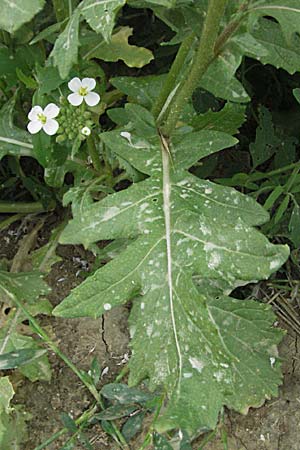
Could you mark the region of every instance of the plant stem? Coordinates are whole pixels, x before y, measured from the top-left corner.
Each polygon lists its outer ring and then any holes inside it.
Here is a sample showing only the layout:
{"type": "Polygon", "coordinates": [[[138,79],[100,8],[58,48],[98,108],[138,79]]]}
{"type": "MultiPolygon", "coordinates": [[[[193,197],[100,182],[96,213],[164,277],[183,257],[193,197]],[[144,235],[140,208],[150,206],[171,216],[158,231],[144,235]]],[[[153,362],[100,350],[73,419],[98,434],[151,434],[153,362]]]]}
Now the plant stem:
{"type": "Polygon", "coordinates": [[[170,136],[175,127],[180,114],[184,106],[189,100],[194,90],[199,84],[200,80],[206,71],[209,65],[215,57],[214,49],[218,34],[221,19],[224,13],[227,0],[210,0],[202,32],[200,43],[194,59],[194,62],[189,75],[178,94],[172,103],[163,131],[166,136],[170,136]]]}
{"type": "Polygon", "coordinates": [[[13,223],[23,218],[25,214],[16,214],[12,216],[9,216],[7,219],[1,220],[0,225],[0,231],[1,231],[7,228],[13,223]]]}
{"type": "MultiPolygon", "coordinates": [[[[55,433],[51,436],[45,441],[34,449],[35,450],[41,450],[45,448],[55,440],[69,431],[67,428],[62,428],[62,429],[55,433]]],[[[80,425],[85,422],[86,422],[91,418],[92,418],[97,409],[97,405],[93,405],[91,408],[86,411],[84,411],[82,415],[77,419],[75,421],[76,425],[80,425]]]]}
{"type": "MultiPolygon", "coordinates": [[[[0,201],[0,213],[15,213],[24,214],[35,213],[39,213],[47,211],[41,202],[12,202],[0,201]]],[[[48,211],[54,209],[55,205],[52,203],[53,204],[49,205],[48,211]]]]}
{"type": "Polygon", "coordinates": [[[154,414],[153,420],[150,428],[146,435],[146,436],[139,450],[143,450],[151,443],[152,437],[152,433],[156,422],[158,418],[165,399],[165,395],[162,395],[159,400],[158,406],[154,414]]]}
{"type": "MultiPolygon", "coordinates": [[[[94,385],[89,381],[86,374],[82,371],[77,368],[73,363],[56,345],[50,338],[43,329],[38,323],[35,319],[27,310],[19,299],[3,287],[2,287],[5,292],[10,299],[20,308],[29,321],[33,329],[42,339],[54,353],[60,357],[65,363],[77,376],[87,388],[96,400],[99,405],[100,405],[101,409],[105,409],[104,405],[102,401],[101,396],[94,385]]],[[[111,422],[115,435],[114,437],[116,441],[124,450],[128,449],[127,443],[120,431],[113,422],[111,422]]]]}
{"type": "Polygon", "coordinates": [[[225,28],[222,32],[217,39],[215,44],[214,51],[215,55],[219,55],[221,52],[225,44],[228,40],[231,35],[238,29],[243,19],[248,7],[249,1],[247,1],[241,5],[237,12],[236,17],[236,18],[231,21],[225,28]]]}
{"type": "MultiPolygon", "coordinates": [[[[51,436],[45,441],[33,450],[41,450],[45,448],[54,441],[69,431],[67,428],[62,428],[62,429],[55,433],[51,436]]],[[[92,418],[94,414],[97,410],[97,405],[93,405],[91,408],[84,412],[83,413],[79,418],[75,420],[76,425],[80,425],[85,422],[92,418]]],[[[114,380],[117,383],[121,381],[123,377],[127,374],[129,370],[128,366],[125,366],[114,380]]]]}
{"type": "Polygon", "coordinates": [[[159,95],[153,107],[152,112],[155,118],[157,119],[163,108],[168,98],[175,87],[175,83],[179,73],[183,66],[189,51],[196,37],[194,33],[192,33],[183,40],[178,51],[174,61],[168,74],[162,90],[159,95]]]}
{"type": "Polygon", "coordinates": [[[295,168],[300,168],[300,162],[298,161],[294,163],[293,163],[278,169],[276,169],[266,173],[255,173],[252,175],[250,175],[250,180],[252,181],[256,181],[267,178],[275,176],[295,168]]]}
{"type": "Polygon", "coordinates": [[[103,170],[102,171],[102,166],[100,158],[99,153],[96,148],[95,142],[93,137],[92,135],[87,138],[87,145],[90,157],[91,157],[92,163],[94,167],[97,171],[101,173],[103,170]]]}

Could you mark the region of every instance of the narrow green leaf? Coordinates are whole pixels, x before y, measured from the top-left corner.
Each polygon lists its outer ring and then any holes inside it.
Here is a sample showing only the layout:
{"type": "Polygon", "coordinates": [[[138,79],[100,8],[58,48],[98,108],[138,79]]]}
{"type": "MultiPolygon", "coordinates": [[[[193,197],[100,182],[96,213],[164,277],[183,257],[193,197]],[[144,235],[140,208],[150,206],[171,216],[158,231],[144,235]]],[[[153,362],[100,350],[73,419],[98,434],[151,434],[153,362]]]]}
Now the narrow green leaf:
{"type": "Polygon", "coordinates": [[[284,191],[284,188],[281,186],[276,186],[274,189],[267,198],[264,204],[265,209],[268,210],[272,208],[274,204],[284,191]]]}
{"type": "Polygon", "coordinates": [[[132,413],[137,410],[137,406],[127,405],[115,405],[110,407],[99,413],[94,415],[94,418],[98,420],[113,420],[128,416],[132,413]]]}
{"type": "Polygon", "coordinates": [[[36,43],[42,41],[40,40],[46,39],[50,37],[52,38],[51,41],[52,41],[54,35],[56,35],[60,30],[62,26],[66,21],[67,23],[67,19],[63,20],[65,21],[55,23],[44,29],[39,33],[30,41],[30,45],[32,45],[36,43]]]}
{"type": "Polygon", "coordinates": [[[4,370],[16,368],[21,366],[25,364],[28,364],[43,355],[47,352],[47,350],[41,349],[36,349],[31,348],[27,349],[23,349],[7,353],[1,354],[0,357],[0,370],[4,370]]]}
{"type": "Polygon", "coordinates": [[[101,33],[106,42],[109,42],[111,37],[115,22],[115,19],[118,12],[126,2],[126,0],[83,0],[80,6],[81,12],[93,30],[97,32],[97,33],[101,33]]]}
{"type": "Polygon", "coordinates": [[[116,401],[122,405],[126,405],[134,403],[140,403],[142,404],[152,399],[153,395],[136,388],[128,387],[128,385],[124,384],[110,383],[112,384],[107,384],[102,388],[101,393],[105,398],[116,401]]]}
{"type": "Polygon", "coordinates": [[[286,195],[278,208],[274,217],[274,222],[275,224],[279,222],[283,216],[287,209],[290,201],[290,196],[288,195],[286,195]]]}
{"type": "Polygon", "coordinates": [[[17,68],[16,71],[18,78],[28,89],[36,89],[38,85],[37,84],[36,80],[32,77],[26,75],[21,69],[17,68]]]}
{"type": "Polygon", "coordinates": [[[77,432],[78,431],[77,426],[75,422],[70,416],[70,415],[64,412],[63,411],[60,415],[61,420],[65,428],[67,428],[69,432],[73,434],[77,432]]]}
{"type": "Polygon", "coordinates": [[[300,208],[298,204],[295,204],[292,212],[289,224],[289,228],[290,236],[289,236],[296,248],[300,247],[300,208]]]}
{"type": "Polygon", "coordinates": [[[101,367],[97,358],[95,357],[94,357],[91,364],[91,368],[89,372],[91,377],[92,378],[95,385],[97,384],[100,378],[101,374],[101,367]]]}
{"type": "Polygon", "coordinates": [[[53,49],[50,55],[53,59],[54,65],[58,67],[60,77],[63,79],[67,78],[71,69],[73,65],[77,63],[78,57],[79,35],[79,26],[80,10],[77,8],[73,13],[64,31],[60,35],[56,41],[53,49]]]}
{"type": "Polygon", "coordinates": [[[141,412],[136,414],[135,414],[128,418],[128,419],[125,423],[122,428],[122,433],[126,440],[129,441],[138,433],[141,431],[143,425],[143,421],[145,417],[145,412],[141,412]]]}
{"type": "Polygon", "coordinates": [[[1,7],[0,24],[0,28],[9,32],[13,33],[25,23],[31,20],[43,7],[45,3],[45,0],[10,0],[2,2],[1,7]]]}

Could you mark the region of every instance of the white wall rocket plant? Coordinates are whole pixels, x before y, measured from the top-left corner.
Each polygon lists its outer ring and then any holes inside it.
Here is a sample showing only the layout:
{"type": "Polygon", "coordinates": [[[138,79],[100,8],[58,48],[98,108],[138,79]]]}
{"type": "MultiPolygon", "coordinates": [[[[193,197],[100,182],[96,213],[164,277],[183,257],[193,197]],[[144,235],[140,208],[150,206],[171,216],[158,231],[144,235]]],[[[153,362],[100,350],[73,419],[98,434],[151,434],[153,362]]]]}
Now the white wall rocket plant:
{"type": "Polygon", "coordinates": [[[72,93],[68,95],[67,100],[62,95],[60,98],[60,107],[53,103],[48,104],[44,109],[40,106],[33,106],[28,115],[29,122],[27,128],[31,134],[35,134],[42,130],[47,134],[51,136],[57,134],[56,142],[61,143],[67,139],[73,142],[77,137],[81,140],[86,139],[91,133],[91,129],[94,124],[91,118],[91,113],[84,108],[83,102],[90,107],[95,106],[100,103],[100,94],[91,91],[96,87],[96,80],[92,78],[83,78],[81,81],[77,76],[68,82],[68,86],[72,93]],[[83,107],[78,109],[81,104],[83,107]]]}

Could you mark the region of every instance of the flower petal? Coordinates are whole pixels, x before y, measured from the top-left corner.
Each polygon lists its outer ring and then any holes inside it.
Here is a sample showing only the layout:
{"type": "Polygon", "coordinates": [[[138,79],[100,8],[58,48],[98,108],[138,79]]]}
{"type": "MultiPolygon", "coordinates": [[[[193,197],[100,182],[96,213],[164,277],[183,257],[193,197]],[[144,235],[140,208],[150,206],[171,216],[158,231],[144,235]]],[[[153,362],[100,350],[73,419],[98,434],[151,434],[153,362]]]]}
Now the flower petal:
{"type": "Polygon", "coordinates": [[[37,120],[38,121],[30,121],[27,126],[28,131],[32,134],[36,134],[37,133],[41,130],[42,126],[42,124],[41,122],[37,120]]]}
{"type": "Polygon", "coordinates": [[[82,88],[82,83],[80,79],[78,77],[74,77],[68,84],[69,89],[74,92],[78,92],[81,86],[82,88]]]}
{"type": "Polygon", "coordinates": [[[91,78],[83,78],[82,81],[82,87],[87,88],[89,92],[90,91],[94,89],[96,85],[96,83],[95,79],[91,78]]]}
{"type": "Polygon", "coordinates": [[[28,119],[31,121],[37,121],[38,119],[37,115],[43,113],[43,109],[39,106],[37,105],[33,107],[28,114],[28,119]]]}
{"type": "Polygon", "coordinates": [[[46,134],[50,135],[54,135],[57,131],[59,127],[59,125],[57,121],[53,119],[48,119],[44,125],[43,124],[43,129],[46,133],[46,134]]]}
{"type": "Polygon", "coordinates": [[[88,92],[88,93],[84,98],[84,99],[88,106],[94,106],[98,104],[100,100],[100,95],[94,92],[88,92]]]}
{"type": "Polygon", "coordinates": [[[55,118],[59,114],[60,110],[60,109],[57,105],[53,103],[49,103],[44,110],[44,115],[49,119],[55,118]]]}
{"type": "Polygon", "coordinates": [[[67,98],[68,98],[69,103],[74,106],[79,106],[82,102],[84,97],[76,93],[71,93],[73,94],[69,94],[67,98]]]}

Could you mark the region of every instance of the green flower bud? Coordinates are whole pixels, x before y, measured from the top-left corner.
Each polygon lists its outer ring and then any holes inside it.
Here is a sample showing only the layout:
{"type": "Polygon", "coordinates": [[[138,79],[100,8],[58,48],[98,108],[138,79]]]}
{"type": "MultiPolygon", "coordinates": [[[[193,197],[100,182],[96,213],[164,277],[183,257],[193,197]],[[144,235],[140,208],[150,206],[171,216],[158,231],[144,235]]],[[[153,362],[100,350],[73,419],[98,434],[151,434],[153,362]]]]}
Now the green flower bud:
{"type": "Polygon", "coordinates": [[[67,137],[65,134],[61,134],[56,137],[56,141],[57,143],[61,143],[65,141],[67,137]]]}
{"type": "Polygon", "coordinates": [[[60,96],[59,100],[61,105],[67,105],[68,104],[67,100],[64,96],[60,96]]]}
{"type": "Polygon", "coordinates": [[[68,132],[68,139],[70,140],[74,140],[75,136],[76,136],[74,132],[70,132],[69,134],[68,132]]]}
{"type": "Polygon", "coordinates": [[[85,111],[83,115],[84,118],[86,119],[90,119],[91,117],[91,112],[87,111],[85,111]]]}

